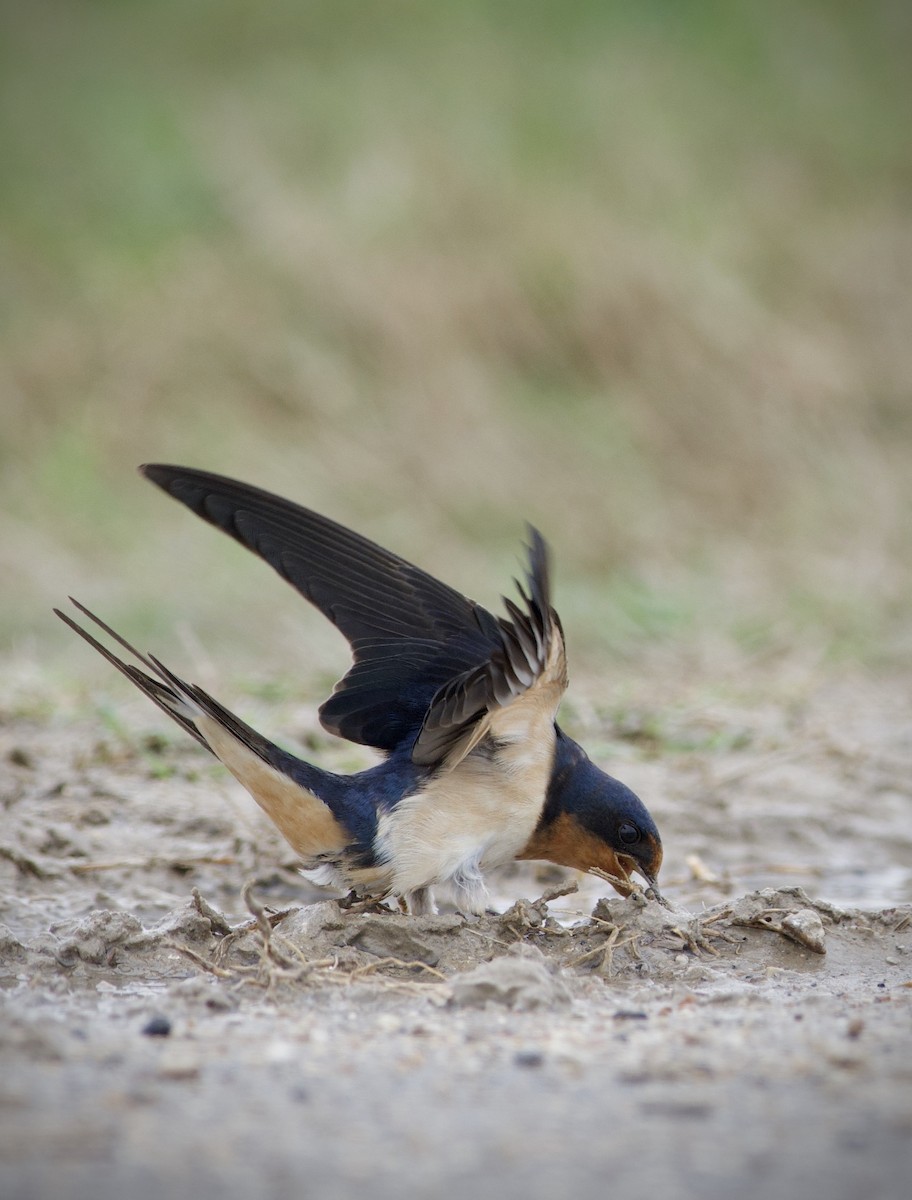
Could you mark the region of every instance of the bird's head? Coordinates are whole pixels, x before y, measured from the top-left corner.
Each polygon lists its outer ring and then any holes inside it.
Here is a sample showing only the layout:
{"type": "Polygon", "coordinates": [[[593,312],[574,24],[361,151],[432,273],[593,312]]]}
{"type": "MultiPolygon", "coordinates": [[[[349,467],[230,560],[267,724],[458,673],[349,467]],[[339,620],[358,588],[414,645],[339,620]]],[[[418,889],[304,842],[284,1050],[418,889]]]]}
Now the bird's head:
{"type": "Polygon", "coordinates": [[[663,857],[663,847],[657,827],[645,806],[632,790],[594,765],[577,745],[561,735],[545,806],[538,827],[519,858],[543,859],[604,877],[624,896],[635,890],[630,877],[638,873],[658,895],[657,880],[663,857]]]}
{"type": "Polygon", "coordinates": [[[581,827],[595,840],[589,850],[592,857],[600,857],[599,851],[611,861],[612,855],[619,869],[617,873],[606,870],[598,860],[581,869],[616,875],[619,882],[611,881],[621,894],[630,894],[630,874],[638,873],[659,896],[657,881],[663,857],[663,847],[657,827],[645,806],[632,790],[619,781],[595,768],[601,778],[576,815],[581,827]]]}

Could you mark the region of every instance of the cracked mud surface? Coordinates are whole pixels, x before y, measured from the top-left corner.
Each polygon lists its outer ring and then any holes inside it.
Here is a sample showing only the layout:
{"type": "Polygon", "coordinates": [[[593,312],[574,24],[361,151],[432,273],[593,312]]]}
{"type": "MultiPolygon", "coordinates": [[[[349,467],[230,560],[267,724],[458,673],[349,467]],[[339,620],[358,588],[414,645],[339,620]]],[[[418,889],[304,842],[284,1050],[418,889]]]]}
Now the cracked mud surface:
{"type": "MultiPolygon", "coordinates": [[[[605,763],[648,798],[665,836],[667,908],[549,868],[516,867],[491,881],[497,915],[413,918],[390,912],[346,910],[296,878],[288,853],[242,793],[189,742],[157,738],[157,717],[125,703],[127,727],[112,730],[94,713],[8,701],[0,714],[0,971],[4,1020],[0,1029],[0,1190],[5,1197],[130,1197],[444,1196],[468,1187],[479,1197],[701,1196],[905,1197],[912,1172],[912,758],[908,681],[852,679],[735,706],[683,705],[666,718],[659,745],[651,717],[609,727],[584,709],[575,715],[589,746],[605,738],[605,763]]],[[[318,744],[327,766],[338,749],[318,744]]]]}

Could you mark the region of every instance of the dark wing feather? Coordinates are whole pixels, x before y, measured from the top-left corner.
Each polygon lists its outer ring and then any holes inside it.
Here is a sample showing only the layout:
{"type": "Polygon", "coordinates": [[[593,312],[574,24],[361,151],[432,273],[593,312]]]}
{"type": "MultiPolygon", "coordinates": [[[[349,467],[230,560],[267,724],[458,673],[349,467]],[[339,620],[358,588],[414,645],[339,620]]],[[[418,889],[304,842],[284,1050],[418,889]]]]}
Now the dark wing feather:
{"type": "Polygon", "coordinates": [[[195,469],[155,464],[141,467],[143,474],[194,512],[260,556],[328,618],[350,642],[355,663],[319,711],[326,729],[346,739],[389,750],[416,734],[439,687],[482,662],[500,645],[499,622],[487,610],[403,559],[321,515],[255,487],[195,469]]]}
{"type": "Polygon", "coordinates": [[[517,583],[526,610],[504,597],[510,620],[498,618],[499,644],[485,660],[447,682],[434,696],[416,740],[412,757],[418,764],[444,760],[454,766],[486,732],[498,737],[497,714],[521,698],[534,696],[551,722],[567,683],[563,636],[558,617],[551,606],[547,546],[538,531],[530,527],[528,583],[529,594],[517,583]]]}
{"type": "MultiPolygon", "coordinates": [[[[532,529],[527,593],[518,585],[524,607],[506,601],[510,620],[495,617],[481,606],[391,552],[319,514],[253,486],[194,469],[155,464],[141,467],[143,474],[203,518],[263,558],[341,631],[351,645],[354,664],[319,711],[324,728],[347,739],[387,750],[414,740],[413,759],[428,766],[447,758],[452,764],[471,747],[484,717],[536,686],[547,672],[559,625],[550,605],[547,552],[542,536],[532,529]]],[[[561,642],[560,666],[551,683],[564,673],[561,642]]]]}

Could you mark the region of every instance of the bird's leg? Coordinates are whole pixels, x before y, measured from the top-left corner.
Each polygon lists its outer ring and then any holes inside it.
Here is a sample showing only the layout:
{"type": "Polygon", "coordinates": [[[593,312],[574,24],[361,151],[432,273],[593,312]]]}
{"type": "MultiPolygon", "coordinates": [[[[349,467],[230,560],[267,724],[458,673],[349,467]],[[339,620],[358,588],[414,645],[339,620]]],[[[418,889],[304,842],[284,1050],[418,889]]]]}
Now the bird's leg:
{"type": "Polygon", "coordinates": [[[414,890],[400,898],[400,906],[404,912],[414,916],[436,915],[436,907],[430,887],[423,887],[414,890]]]}

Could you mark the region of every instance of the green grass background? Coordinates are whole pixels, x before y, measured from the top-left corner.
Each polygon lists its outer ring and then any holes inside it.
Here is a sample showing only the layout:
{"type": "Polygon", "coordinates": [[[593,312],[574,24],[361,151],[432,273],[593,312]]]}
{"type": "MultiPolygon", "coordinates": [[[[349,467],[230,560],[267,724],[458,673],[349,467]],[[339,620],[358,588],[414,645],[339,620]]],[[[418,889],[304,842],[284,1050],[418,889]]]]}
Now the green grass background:
{"type": "Polygon", "coordinates": [[[576,663],[642,659],[658,647],[723,642],[748,655],[809,649],[822,660],[908,663],[912,477],[912,9],[896,2],[581,2],[467,0],[459,4],[206,0],[31,0],[0,12],[0,640],[22,661],[104,671],[48,613],[70,591],[164,653],[178,641],[240,670],[337,672],[347,656],[269,571],[152,489],[133,470],[140,461],[170,460],[230,473],[284,493],[350,524],[491,604],[509,582],[526,518],[541,526],[556,552],[557,593],[576,663]]]}

